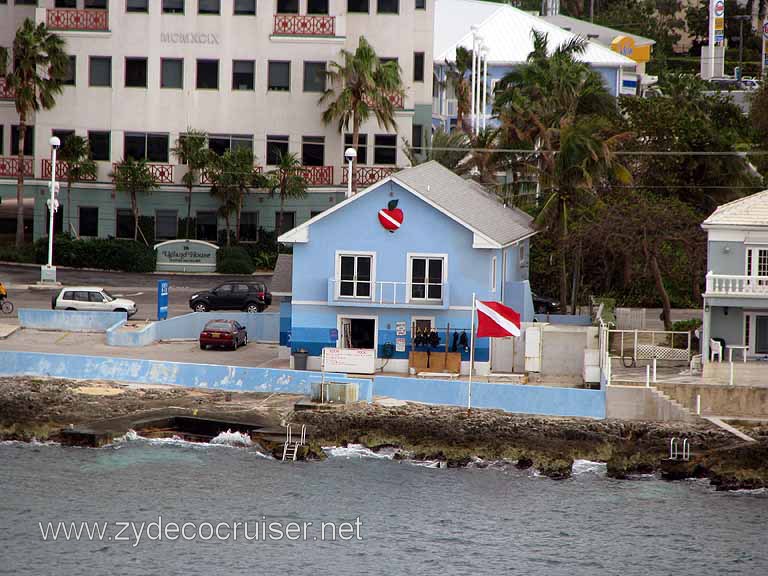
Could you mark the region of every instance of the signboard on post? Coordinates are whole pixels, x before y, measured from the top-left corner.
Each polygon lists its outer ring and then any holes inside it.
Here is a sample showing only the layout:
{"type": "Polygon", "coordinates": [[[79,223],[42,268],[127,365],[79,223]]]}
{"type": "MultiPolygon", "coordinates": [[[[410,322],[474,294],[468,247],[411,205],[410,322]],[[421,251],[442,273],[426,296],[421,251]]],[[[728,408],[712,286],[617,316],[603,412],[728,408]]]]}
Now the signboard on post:
{"type": "Polygon", "coordinates": [[[725,20],[724,16],[725,10],[725,0],[715,0],[713,9],[714,27],[714,37],[715,43],[722,43],[724,40],[725,20]]]}
{"type": "Polygon", "coordinates": [[[768,65],[768,19],[763,21],[762,32],[762,60],[761,77],[765,80],[765,70],[768,65]]]}
{"type": "Polygon", "coordinates": [[[156,271],[183,272],[203,272],[208,273],[216,271],[216,253],[219,247],[211,243],[198,240],[182,240],[165,241],[154,246],[157,253],[156,262],[156,271]]]}
{"type": "Polygon", "coordinates": [[[157,286],[157,319],[162,320],[167,319],[168,315],[169,284],[168,280],[159,280],[157,286]]]}
{"type": "Polygon", "coordinates": [[[373,374],[375,371],[375,351],[370,349],[323,348],[323,372],[329,372],[352,373],[357,374],[373,374]]]}

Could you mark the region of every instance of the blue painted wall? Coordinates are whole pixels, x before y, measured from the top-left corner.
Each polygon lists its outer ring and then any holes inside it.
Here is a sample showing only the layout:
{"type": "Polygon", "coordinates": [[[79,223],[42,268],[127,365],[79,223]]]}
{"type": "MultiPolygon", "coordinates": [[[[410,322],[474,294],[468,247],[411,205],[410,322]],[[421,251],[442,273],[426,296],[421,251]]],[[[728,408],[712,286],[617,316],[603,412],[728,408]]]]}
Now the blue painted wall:
{"type": "MultiPolygon", "coordinates": [[[[313,384],[321,381],[321,374],[316,372],[169,362],[146,360],[74,355],[0,351],[0,375],[29,375],[81,379],[103,379],[136,383],[150,383],[236,391],[274,392],[304,394],[311,394],[313,384]]],[[[365,401],[372,401],[372,384],[371,380],[347,378],[342,375],[327,374],[325,379],[331,379],[335,382],[350,382],[358,384],[358,399],[365,401]]]]}
{"type": "Polygon", "coordinates": [[[127,316],[125,312],[98,312],[34,309],[19,309],[18,314],[20,325],[25,328],[44,330],[58,330],[74,332],[104,332],[109,328],[126,320],[127,316]]]}
{"type": "MultiPolygon", "coordinates": [[[[0,351],[0,375],[28,375],[80,379],[102,379],[128,382],[161,384],[224,390],[309,394],[321,379],[321,373],[315,372],[183,363],[76,355],[0,351]]],[[[518,413],[599,418],[605,418],[605,394],[603,390],[590,390],[555,387],[531,386],[477,382],[472,385],[472,406],[478,408],[492,408],[518,413]]],[[[326,381],[354,383],[358,385],[358,400],[371,402],[374,395],[412,401],[459,406],[467,406],[467,382],[458,381],[432,380],[377,375],[374,380],[359,378],[350,378],[336,374],[326,374],[326,381]]]]}
{"type": "MultiPolygon", "coordinates": [[[[511,256],[504,270],[502,249],[474,249],[472,232],[391,181],[311,225],[308,243],[294,245],[293,270],[291,347],[295,350],[301,348],[308,350],[311,355],[319,355],[322,347],[335,346],[328,331],[337,328],[337,315],[377,316],[379,357],[383,343],[395,342],[395,322],[406,321],[409,333],[413,316],[435,317],[435,327],[443,328],[450,322],[452,328],[469,330],[471,322],[470,311],[473,291],[480,300],[501,300],[504,277],[527,280],[528,268],[511,256]],[[334,293],[328,279],[335,279],[337,252],[375,252],[373,281],[378,282],[407,282],[409,253],[446,254],[445,279],[449,306],[441,309],[419,307],[415,304],[404,306],[346,306],[333,303],[334,293]],[[396,233],[387,232],[378,222],[378,211],[394,198],[399,201],[398,207],[404,211],[404,223],[396,233]],[[496,274],[491,274],[495,256],[496,274]]],[[[488,340],[477,341],[477,361],[488,360],[488,340]]],[[[512,307],[523,310],[526,305],[523,293],[519,292],[520,300],[516,302],[514,294],[505,299],[512,307]]],[[[395,358],[408,358],[406,353],[396,353],[395,358]]],[[[402,296],[405,287],[400,286],[402,296]]]]}
{"type": "Polygon", "coordinates": [[[286,298],[280,302],[279,309],[279,346],[290,346],[291,332],[291,327],[292,307],[290,298],[286,298]]]}
{"type": "MultiPolygon", "coordinates": [[[[487,383],[480,382],[472,384],[472,406],[476,408],[494,408],[516,413],[599,418],[605,418],[605,391],[599,390],[487,383]]],[[[411,378],[383,376],[376,376],[374,383],[374,394],[378,396],[388,396],[404,400],[460,406],[467,406],[468,387],[467,382],[426,380],[411,378]]]]}
{"type": "Polygon", "coordinates": [[[235,320],[246,327],[249,340],[253,342],[278,342],[280,318],[279,314],[265,312],[257,314],[251,314],[240,312],[195,312],[153,323],[140,330],[132,331],[121,331],[119,325],[114,327],[107,331],[107,344],[114,346],[144,346],[159,340],[190,339],[196,340],[207,322],[218,319],[228,319],[235,320]]]}

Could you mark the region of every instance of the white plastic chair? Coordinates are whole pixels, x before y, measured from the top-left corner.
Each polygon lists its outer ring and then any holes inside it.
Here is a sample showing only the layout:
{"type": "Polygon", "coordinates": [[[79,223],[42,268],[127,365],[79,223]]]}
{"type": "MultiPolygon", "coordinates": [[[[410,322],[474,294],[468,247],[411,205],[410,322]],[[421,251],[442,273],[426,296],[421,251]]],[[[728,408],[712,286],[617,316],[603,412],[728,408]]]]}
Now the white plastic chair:
{"type": "Polygon", "coordinates": [[[722,344],[718,341],[710,338],[710,347],[712,360],[714,361],[717,356],[718,362],[722,362],[723,352],[722,348],[722,344]]]}

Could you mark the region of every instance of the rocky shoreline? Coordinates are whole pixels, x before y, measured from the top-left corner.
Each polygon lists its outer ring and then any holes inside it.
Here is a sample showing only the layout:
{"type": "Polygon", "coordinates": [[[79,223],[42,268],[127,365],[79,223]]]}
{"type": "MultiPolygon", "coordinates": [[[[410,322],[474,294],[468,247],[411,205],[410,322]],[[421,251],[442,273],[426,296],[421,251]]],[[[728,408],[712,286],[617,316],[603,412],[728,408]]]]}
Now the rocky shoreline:
{"type": "Polygon", "coordinates": [[[465,409],[409,404],[400,407],[358,405],[333,410],[295,413],[294,421],[312,426],[314,441],[324,445],[360,444],[372,450],[396,449],[395,457],[440,461],[451,467],[462,467],[478,459],[515,461],[520,468],[534,467],[542,474],[558,480],[570,477],[574,459],[606,462],[608,477],[623,479],[639,474],[659,473],[669,480],[692,477],[708,478],[719,490],[768,488],[768,428],[755,429],[758,442],[745,444],[727,432],[707,422],[693,424],[543,417],[510,414],[495,410],[474,410],[468,415],[465,409]],[[690,461],[668,461],[670,437],[687,438],[692,448],[690,461]]]}
{"type": "MultiPolygon", "coordinates": [[[[638,474],[657,473],[670,480],[693,477],[707,478],[720,490],[768,488],[768,426],[753,426],[748,433],[759,441],[747,444],[708,422],[692,424],[546,417],[511,414],[496,410],[473,410],[470,414],[459,408],[410,404],[395,407],[359,404],[323,410],[292,412],[298,396],[258,393],[238,393],[159,386],[138,387],[103,381],[92,382],[22,377],[0,379],[0,440],[56,440],[61,429],[107,418],[138,417],[153,410],[171,408],[228,420],[256,416],[278,427],[282,419],[309,426],[311,442],[299,452],[306,459],[325,457],[319,446],[360,444],[374,451],[393,450],[396,458],[435,460],[449,467],[461,467],[477,461],[511,461],[521,468],[533,467],[553,479],[569,478],[576,459],[606,462],[608,477],[623,479],[638,474]],[[687,438],[692,450],[690,461],[668,461],[670,437],[687,438]]],[[[282,445],[264,446],[281,453],[282,445]]]]}

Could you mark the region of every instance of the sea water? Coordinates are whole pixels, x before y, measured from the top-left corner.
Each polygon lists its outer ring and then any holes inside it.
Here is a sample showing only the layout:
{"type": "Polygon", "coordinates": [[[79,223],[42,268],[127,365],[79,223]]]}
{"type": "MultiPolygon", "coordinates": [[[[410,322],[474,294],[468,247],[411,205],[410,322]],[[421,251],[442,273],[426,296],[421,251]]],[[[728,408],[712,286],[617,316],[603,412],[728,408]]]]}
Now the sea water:
{"type": "Polygon", "coordinates": [[[768,495],[764,491],[716,492],[704,481],[664,482],[652,476],[620,481],[606,477],[603,463],[575,461],[573,478],[558,482],[504,462],[474,462],[464,469],[447,469],[438,463],[399,461],[358,446],[326,449],[327,461],[283,464],[230,433],[207,445],[178,440],[147,440],[133,433],[101,449],[68,448],[53,444],[1,443],[0,453],[0,574],[135,575],[162,574],[207,575],[434,574],[504,574],[590,576],[598,574],[768,575],[768,495]],[[305,526],[300,538],[218,538],[204,530],[188,540],[148,537],[116,538],[123,525],[123,537],[142,526],[188,523],[196,528],[247,522],[264,536],[270,524],[305,526]],[[41,530],[52,523],[108,522],[104,539],[43,539],[41,530]],[[323,522],[332,528],[344,527],[344,538],[318,532],[323,522]]]}

